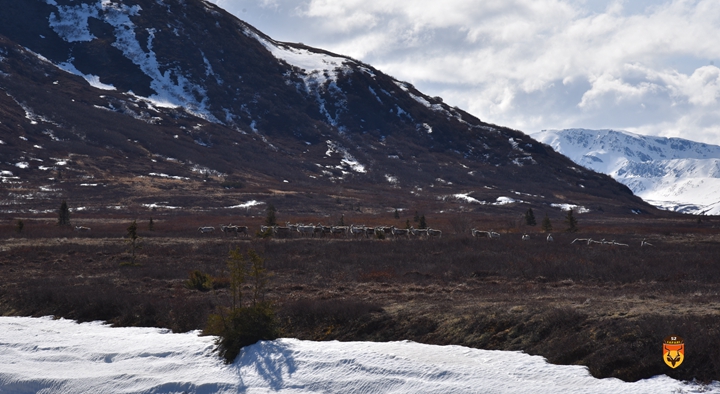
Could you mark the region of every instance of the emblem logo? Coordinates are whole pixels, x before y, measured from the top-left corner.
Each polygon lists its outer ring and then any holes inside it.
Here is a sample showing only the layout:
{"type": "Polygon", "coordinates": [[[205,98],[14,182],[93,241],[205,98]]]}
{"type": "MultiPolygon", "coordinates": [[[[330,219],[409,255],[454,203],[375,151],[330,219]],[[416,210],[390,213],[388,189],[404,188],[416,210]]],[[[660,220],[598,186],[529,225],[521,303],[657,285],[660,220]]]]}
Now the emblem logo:
{"type": "Polygon", "coordinates": [[[670,367],[674,369],[678,367],[684,361],[685,355],[684,341],[681,337],[672,335],[665,338],[663,342],[663,359],[666,364],[670,367]]]}

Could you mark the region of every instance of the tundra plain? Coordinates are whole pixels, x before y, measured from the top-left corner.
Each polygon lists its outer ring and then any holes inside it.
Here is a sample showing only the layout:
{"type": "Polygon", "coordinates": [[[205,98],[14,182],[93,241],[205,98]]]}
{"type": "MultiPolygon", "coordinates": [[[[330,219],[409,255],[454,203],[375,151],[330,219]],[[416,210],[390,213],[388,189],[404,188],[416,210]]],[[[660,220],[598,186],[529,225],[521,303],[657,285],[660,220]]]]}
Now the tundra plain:
{"type": "MultiPolygon", "coordinates": [[[[48,214],[23,218],[23,231],[17,232],[17,218],[7,219],[2,227],[0,305],[3,315],[43,316],[50,315],[83,321],[103,320],[118,326],[166,327],[178,333],[203,328],[208,315],[229,302],[226,262],[230,249],[258,251],[272,275],[265,296],[275,303],[285,337],[314,340],[379,341],[408,340],[431,344],[453,344],[485,349],[519,350],[544,356],[552,363],[586,365],[595,377],[618,377],[628,382],[663,374],[680,380],[720,381],[720,261],[720,231],[715,218],[678,216],[669,218],[619,217],[614,219],[580,216],[579,233],[562,232],[563,223],[555,219],[552,244],[540,229],[492,216],[448,214],[428,217],[428,226],[444,230],[441,238],[309,237],[257,238],[255,232],[264,221],[263,217],[235,217],[167,212],[153,215],[153,230],[148,229],[148,219],[76,213],[72,221],[93,229],[86,233],[55,225],[58,217],[48,214]],[[686,360],[676,370],[666,366],[662,358],[662,339],[677,334],[686,340],[686,360]],[[251,237],[198,233],[197,227],[231,223],[250,226],[251,237]],[[213,277],[213,290],[201,291],[185,286],[191,272],[196,270],[213,277]],[[130,262],[126,228],[137,219],[140,242],[135,266],[130,262]],[[501,234],[500,239],[472,238],[470,228],[493,229],[501,234]],[[571,242],[576,238],[591,239],[607,243],[571,242]],[[642,239],[653,246],[640,247],[642,239]],[[608,244],[612,240],[629,246],[608,244]]],[[[399,220],[391,214],[342,217],[369,226],[415,224],[405,211],[399,220]]],[[[278,217],[278,221],[310,223],[310,217],[278,217]]]]}

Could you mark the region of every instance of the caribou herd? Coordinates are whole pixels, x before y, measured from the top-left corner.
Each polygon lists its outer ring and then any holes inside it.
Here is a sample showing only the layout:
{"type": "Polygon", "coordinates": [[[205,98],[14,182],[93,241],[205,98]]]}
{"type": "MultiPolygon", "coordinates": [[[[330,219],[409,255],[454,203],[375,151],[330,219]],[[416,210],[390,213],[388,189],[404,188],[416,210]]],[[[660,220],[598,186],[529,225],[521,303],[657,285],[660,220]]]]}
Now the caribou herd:
{"type": "MultiPolygon", "coordinates": [[[[569,244],[580,244],[595,245],[593,244],[616,246],[621,246],[628,247],[629,244],[617,242],[615,240],[607,241],[604,239],[599,240],[594,240],[591,238],[576,238],[569,244]]],[[[500,238],[500,234],[492,230],[486,231],[473,228],[471,231],[471,235],[475,238],[481,238],[498,239],[500,238]]],[[[652,247],[652,244],[643,239],[640,244],[641,247],[652,247]]],[[[554,242],[554,237],[549,233],[545,238],[546,242],[550,243],[554,242]]],[[[523,241],[529,241],[531,236],[527,234],[523,234],[520,239],[523,241]]]]}
{"type": "MultiPolygon", "coordinates": [[[[391,226],[367,226],[363,225],[337,226],[327,226],[319,224],[291,224],[287,221],[285,226],[260,226],[260,233],[281,237],[328,237],[361,238],[382,238],[391,237],[396,239],[401,238],[442,238],[442,230],[429,228],[417,229],[413,227],[402,229],[391,226]]],[[[230,224],[226,225],[218,225],[221,232],[226,235],[242,236],[249,238],[251,234],[248,227],[230,224]]],[[[606,241],[605,239],[597,240],[590,238],[575,238],[570,244],[602,245],[621,246],[628,247],[628,244],[614,241],[616,240],[606,241]]],[[[470,232],[473,238],[499,239],[501,234],[492,230],[479,230],[472,228],[470,232]]],[[[208,226],[200,226],[197,231],[202,234],[209,234],[214,233],[216,227],[208,226]]],[[[81,233],[89,233],[92,229],[82,226],[75,226],[74,230],[81,233]]],[[[652,247],[652,244],[643,239],[640,244],[641,247],[652,247]]],[[[548,243],[555,242],[552,234],[548,234],[545,239],[548,243]]],[[[522,234],[521,241],[530,241],[530,235],[522,234]]]]}
{"type": "MultiPolygon", "coordinates": [[[[339,226],[327,226],[320,224],[293,224],[286,222],[285,226],[260,226],[260,233],[285,238],[296,236],[301,237],[332,237],[355,238],[382,238],[391,237],[395,239],[404,238],[442,238],[442,230],[429,228],[419,229],[412,227],[403,229],[392,226],[369,226],[361,225],[339,226]]],[[[220,231],[227,235],[250,237],[248,226],[231,225],[220,225],[220,231]]],[[[570,244],[584,244],[591,245],[596,244],[616,246],[630,246],[627,244],[603,239],[598,241],[590,238],[575,238],[570,244]]],[[[472,228],[470,232],[473,238],[479,239],[483,238],[494,239],[499,239],[501,234],[492,230],[480,230],[472,228]]],[[[198,232],[206,234],[215,232],[215,227],[198,227],[198,232]]],[[[547,234],[545,241],[552,244],[555,240],[552,234],[547,234]]],[[[522,234],[520,239],[528,242],[531,238],[529,234],[522,234]]],[[[640,247],[654,246],[643,239],[640,247]]]]}
{"type": "MultiPolygon", "coordinates": [[[[387,237],[400,238],[442,238],[442,230],[429,228],[421,229],[415,229],[413,226],[408,229],[402,229],[391,226],[369,226],[361,225],[339,226],[328,226],[320,224],[293,224],[286,222],[285,226],[260,226],[260,233],[271,235],[278,237],[334,237],[357,238],[383,238],[387,237]]],[[[220,225],[220,230],[226,235],[243,235],[245,238],[250,236],[249,230],[247,226],[238,226],[230,224],[231,225],[220,225]]],[[[215,227],[209,226],[198,227],[198,232],[202,234],[209,234],[215,232],[215,227]]]]}

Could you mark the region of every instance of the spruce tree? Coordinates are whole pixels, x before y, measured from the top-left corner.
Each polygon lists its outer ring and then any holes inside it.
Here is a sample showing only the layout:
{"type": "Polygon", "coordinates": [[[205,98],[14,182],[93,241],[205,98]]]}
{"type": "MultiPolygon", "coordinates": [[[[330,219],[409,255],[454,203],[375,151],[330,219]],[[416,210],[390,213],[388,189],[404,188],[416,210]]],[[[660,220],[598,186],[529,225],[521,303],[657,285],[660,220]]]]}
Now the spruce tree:
{"type": "Polygon", "coordinates": [[[542,222],[542,228],[544,232],[551,232],[552,230],[552,225],[547,213],[546,214],[542,222]]]}
{"type": "Polygon", "coordinates": [[[246,258],[237,248],[229,252],[228,267],[230,274],[230,290],[232,303],[230,307],[219,307],[219,314],[210,314],[206,328],[202,331],[206,335],[216,335],[216,351],[229,363],[234,361],[242,348],[253,344],[260,340],[274,340],[280,335],[278,322],[272,302],[263,300],[270,274],[264,267],[264,259],[253,250],[249,250],[246,258]],[[243,288],[249,288],[250,292],[247,298],[243,292],[243,288]],[[248,303],[242,301],[249,297],[248,303]]]}
{"type": "Polygon", "coordinates": [[[24,222],[20,219],[18,219],[16,223],[16,232],[21,233],[22,233],[24,226],[24,222]]]}
{"type": "Polygon", "coordinates": [[[63,200],[59,209],[58,214],[59,216],[57,225],[61,226],[69,226],[70,224],[70,212],[67,204],[65,200],[63,200]]]}
{"type": "Polygon", "coordinates": [[[150,231],[154,231],[154,223],[152,218],[150,218],[149,221],[148,226],[148,230],[150,231]]]}
{"type": "Polygon", "coordinates": [[[136,259],[136,251],[141,248],[140,242],[140,238],[137,234],[137,229],[138,227],[135,219],[127,229],[127,235],[131,257],[131,265],[136,265],[135,261],[136,259]]]}
{"type": "Polygon", "coordinates": [[[565,230],[568,232],[576,232],[578,231],[577,224],[577,220],[574,216],[573,213],[573,209],[570,209],[567,214],[566,219],[565,217],[565,222],[568,226],[569,227],[565,230]]]}
{"type": "Polygon", "coordinates": [[[267,210],[267,216],[265,222],[266,226],[275,226],[277,225],[276,216],[276,210],[273,204],[269,204],[267,210]]]}
{"type": "Polygon", "coordinates": [[[427,227],[426,220],[424,215],[423,214],[420,218],[419,223],[419,228],[422,229],[426,229],[427,227]]]}
{"type": "Polygon", "coordinates": [[[525,214],[525,218],[526,224],[530,226],[534,226],[537,225],[533,210],[530,207],[527,212],[525,214]]]}
{"type": "Polygon", "coordinates": [[[395,219],[399,219],[400,217],[398,209],[395,209],[394,213],[394,217],[395,219]]]}

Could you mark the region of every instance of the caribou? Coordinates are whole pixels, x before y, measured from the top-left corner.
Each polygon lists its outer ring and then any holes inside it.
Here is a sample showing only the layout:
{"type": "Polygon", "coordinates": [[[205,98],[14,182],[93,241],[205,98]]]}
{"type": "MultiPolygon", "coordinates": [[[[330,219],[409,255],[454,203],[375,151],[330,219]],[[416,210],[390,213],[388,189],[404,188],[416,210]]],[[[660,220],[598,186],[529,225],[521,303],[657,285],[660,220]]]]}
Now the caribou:
{"type": "Polygon", "coordinates": [[[385,236],[386,232],[385,233],[385,228],[380,226],[381,227],[375,227],[374,231],[374,235],[378,238],[382,238],[385,236]]]}
{"type": "Polygon", "coordinates": [[[471,231],[471,235],[476,238],[485,237],[487,237],[487,232],[485,231],[481,231],[474,228],[472,228],[471,231]]]}
{"type": "Polygon", "coordinates": [[[232,224],[228,225],[222,225],[221,223],[220,227],[220,231],[224,233],[226,235],[229,233],[233,232],[235,230],[232,228],[232,224]]]}
{"type": "Polygon", "coordinates": [[[319,227],[320,231],[320,234],[323,236],[330,234],[332,234],[332,226],[326,226],[318,225],[316,229],[316,233],[317,232],[319,227]]]}
{"type": "Polygon", "coordinates": [[[273,235],[276,236],[287,237],[291,235],[291,232],[289,227],[272,226],[273,231],[273,235]]]}
{"type": "Polygon", "coordinates": [[[247,236],[247,232],[248,228],[245,226],[238,226],[230,224],[226,226],[224,225],[220,225],[220,230],[225,234],[235,234],[236,236],[241,233],[243,233],[247,236]]]}
{"type": "Polygon", "coordinates": [[[201,234],[210,233],[214,232],[215,228],[210,226],[206,226],[202,227],[199,227],[198,230],[201,234]]]}
{"type": "Polygon", "coordinates": [[[442,231],[437,229],[428,228],[427,231],[427,235],[430,237],[436,237],[440,238],[442,235],[442,231]]]}
{"type": "MultiPolygon", "coordinates": [[[[313,237],[316,230],[316,226],[311,224],[309,225],[305,225],[299,224],[295,226],[296,230],[295,231],[299,233],[301,235],[313,237]]],[[[289,226],[290,231],[293,231],[291,226],[289,226]]]]}
{"type": "Polygon", "coordinates": [[[359,226],[351,225],[349,229],[350,233],[351,234],[355,237],[359,235],[366,235],[365,226],[359,226]]]}
{"type": "Polygon", "coordinates": [[[553,239],[552,234],[548,234],[547,238],[546,239],[547,242],[552,242],[554,241],[554,237],[553,239]]]}
{"type": "Polygon", "coordinates": [[[410,230],[410,234],[414,235],[415,236],[428,236],[429,234],[429,229],[415,229],[415,228],[411,226],[409,230],[410,230]]]}
{"type": "Polygon", "coordinates": [[[236,226],[236,233],[239,234],[244,234],[245,237],[249,237],[249,228],[246,226],[236,226]]]}
{"type": "Polygon", "coordinates": [[[295,225],[288,223],[290,222],[286,222],[286,227],[288,227],[290,232],[299,232],[299,227],[302,225],[298,224],[293,224],[295,225]]]}
{"type": "Polygon", "coordinates": [[[471,228],[471,233],[473,237],[480,238],[486,238],[484,237],[491,238],[500,238],[500,234],[492,230],[488,231],[477,230],[473,228],[472,230],[471,228]]]}
{"type": "Polygon", "coordinates": [[[395,228],[393,225],[391,232],[393,236],[394,237],[403,236],[408,237],[409,231],[408,229],[401,229],[395,228]]]}
{"type": "Polygon", "coordinates": [[[523,234],[521,238],[522,241],[526,241],[530,240],[530,236],[527,234],[523,234]]]}
{"type": "Polygon", "coordinates": [[[375,228],[373,227],[365,227],[365,234],[366,238],[369,238],[375,235],[375,228]]]}
{"type": "Polygon", "coordinates": [[[90,232],[91,228],[82,226],[75,226],[75,227],[74,231],[83,232],[90,232]]]}
{"type": "Polygon", "coordinates": [[[343,235],[347,236],[348,232],[348,226],[332,226],[331,229],[331,234],[336,235],[343,235]]]}

